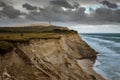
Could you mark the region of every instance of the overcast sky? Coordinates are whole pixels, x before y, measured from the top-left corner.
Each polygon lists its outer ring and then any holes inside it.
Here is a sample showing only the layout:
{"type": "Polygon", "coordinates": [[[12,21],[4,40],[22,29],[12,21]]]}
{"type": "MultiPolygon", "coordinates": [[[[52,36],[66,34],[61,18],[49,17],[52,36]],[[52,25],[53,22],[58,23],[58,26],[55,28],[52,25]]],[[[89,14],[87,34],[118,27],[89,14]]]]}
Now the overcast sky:
{"type": "Polygon", "coordinates": [[[55,22],[59,22],[69,24],[72,22],[73,22],[77,25],[73,25],[73,27],[70,27],[70,28],[78,30],[79,28],[79,32],[104,32],[107,31],[102,29],[108,29],[108,32],[119,32],[120,30],[119,26],[120,22],[120,0],[0,0],[0,25],[6,23],[4,24],[9,23],[10,24],[16,23],[29,22],[29,21],[32,22],[40,22],[52,20],[50,21],[55,22]],[[87,31],[87,27],[85,27],[85,25],[89,25],[88,29],[87,31]],[[113,26],[110,25],[115,25],[113,26]],[[104,26],[105,24],[105,28],[104,26]],[[107,28],[106,26],[107,24],[107,28]],[[92,26],[94,27],[91,27],[92,26]],[[80,30],[81,29],[83,30],[80,30]],[[85,30],[86,28],[86,31],[85,30]]]}

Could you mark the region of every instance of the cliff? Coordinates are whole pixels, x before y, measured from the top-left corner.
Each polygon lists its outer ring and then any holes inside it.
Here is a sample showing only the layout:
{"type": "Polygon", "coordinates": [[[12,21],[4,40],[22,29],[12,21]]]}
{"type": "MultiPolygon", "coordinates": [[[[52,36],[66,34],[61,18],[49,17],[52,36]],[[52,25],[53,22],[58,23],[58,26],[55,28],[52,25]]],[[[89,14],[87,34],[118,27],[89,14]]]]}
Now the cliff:
{"type": "MultiPolygon", "coordinates": [[[[94,62],[96,58],[96,54],[94,50],[92,49],[81,39],[76,31],[70,30],[65,29],[65,32],[63,28],[61,29],[53,29],[54,33],[47,33],[47,36],[45,36],[46,32],[38,33],[36,34],[42,34],[43,36],[30,37],[21,42],[19,41],[10,40],[4,39],[2,37],[3,40],[13,44],[14,45],[13,49],[10,50],[12,51],[8,51],[5,53],[1,53],[0,56],[0,80],[96,80],[96,76],[94,74],[90,74],[85,71],[80,65],[82,65],[81,63],[79,66],[76,60],[81,59],[89,59],[89,60],[94,62]]],[[[20,35],[24,37],[26,37],[27,34],[23,34],[25,35],[20,35]]],[[[9,33],[5,33],[6,35],[9,33]]]]}

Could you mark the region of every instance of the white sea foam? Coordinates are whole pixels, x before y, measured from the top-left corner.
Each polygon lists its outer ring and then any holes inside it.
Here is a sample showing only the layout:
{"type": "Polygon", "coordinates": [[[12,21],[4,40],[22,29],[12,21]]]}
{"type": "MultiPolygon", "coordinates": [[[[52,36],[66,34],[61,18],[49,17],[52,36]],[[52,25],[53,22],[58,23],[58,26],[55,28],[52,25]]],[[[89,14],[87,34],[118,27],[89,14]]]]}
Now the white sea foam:
{"type": "Polygon", "coordinates": [[[118,50],[116,49],[120,49],[120,43],[115,42],[114,39],[117,39],[115,38],[119,39],[119,37],[113,37],[112,35],[113,41],[109,40],[110,37],[110,40],[111,39],[110,35],[109,37],[107,36],[108,40],[104,39],[104,35],[102,38],[101,34],[99,37],[99,34],[96,38],[96,35],[91,36],[93,35],[88,36],[88,35],[86,36],[82,36],[82,39],[87,42],[90,46],[98,52],[99,52],[96,62],[94,65],[94,70],[100,74],[107,80],[114,80],[112,79],[116,80],[120,80],[120,67],[119,69],[120,63],[119,65],[120,61],[120,53],[119,55],[120,50],[118,50]],[[112,49],[113,48],[115,49],[112,49]]]}
{"type": "MultiPolygon", "coordinates": [[[[90,43],[94,41],[94,42],[97,42],[98,43],[106,44],[110,46],[113,46],[113,47],[120,47],[120,43],[115,42],[110,40],[101,39],[101,38],[94,38],[94,37],[85,37],[83,39],[85,39],[85,41],[88,41],[88,40],[91,41],[90,43]]],[[[89,43],[89,42],[88,42],[89,43]]],[[[93,44],[93,43],[92,43],[93,44]]]]}

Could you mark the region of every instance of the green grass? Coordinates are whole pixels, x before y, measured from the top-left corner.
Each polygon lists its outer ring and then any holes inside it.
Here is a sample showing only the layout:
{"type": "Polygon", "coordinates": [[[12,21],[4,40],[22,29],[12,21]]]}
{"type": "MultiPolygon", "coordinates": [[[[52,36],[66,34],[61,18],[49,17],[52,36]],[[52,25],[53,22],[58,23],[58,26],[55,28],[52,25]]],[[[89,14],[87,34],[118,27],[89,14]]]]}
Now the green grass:
{"type": "Polygon", "coordinates": [[[59,28],[61,27],[53,26],[46,26],[48,27],[40,26],[28,26],[26,27],[2,27],[0,28],[0,32],[2,32],[6,33],[4,32],[9,33],[34,33],[47,32],[52,32],[54,29],[59,28]]]}
{"type": "Polygon", "coordinates": [[[60,35],[53,33],[22,33],[23,34],[21,37],[21,33],[4,33],[0,33],[0,41],[7,41],[11,42],[9,41],[14,42],[23,42],[27,41],[31,39],[59,39],[60,37],[60,35]]]}
{"type": "Polygon", "coordinates": [[[54,26],[49,26],[45,27],[47,26],[42,26],[36,25],[38,26],[32,26],[22,27],[24,26],[20,27],[0,27],[0,53],[3,53],[11,50],[14,44],[20,42],[20,43],[23,42],[29,42],[31,38],[32,39],[59,39],[61,38],[61,34],[64,35],[62,34],[76,33],[76,31],[70,30],[66,28],[62,27],[54,26]]]}
{"type": "Polygon", "coordinates": [[[24,26],[20,27],[0,27],[0,33],[43,33],[48,32],[46,33],[50,32],[48,33],[52,32],[53,34],[53,32],[58,33],[64,33],[69,32],[70,34],[71,30],[67,29],[66,27],[52,26],[53,25],[49,26],[41,26],[37,25],[39,26],[32,26],[22,27],[24,26]]]}
{"type": "Polygon", "coordinates": [[[76,33],[76,32],[63,27],[55,26],[50,26],[52,25],[48,26],[41,26],[37,25],[36,27],[36,25],[34,26],[20,27],[0,27],[0,41],[15,41],[13,42],[20,41],[26,41],[30,39],[36,39],[34,38],[38,39],[41,38],[39,39],[43,38],[42,39],[57,38],[55,39],[60,38],[60,35],[58,37],[58,34],[62,34],[76,33]]]}

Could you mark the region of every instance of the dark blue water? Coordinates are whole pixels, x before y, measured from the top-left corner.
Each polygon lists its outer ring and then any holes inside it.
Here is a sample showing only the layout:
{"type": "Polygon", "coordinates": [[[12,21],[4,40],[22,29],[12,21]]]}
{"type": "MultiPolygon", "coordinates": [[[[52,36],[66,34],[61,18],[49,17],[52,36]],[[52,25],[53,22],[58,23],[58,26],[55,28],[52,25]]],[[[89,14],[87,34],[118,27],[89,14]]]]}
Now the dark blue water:
{"type": "Polygon", "coordinates": [[[98,56],[96,62],[94,66],[94,70],[98,72],[100,74],[107,80],[120,80],[120,34],[114,34],[108,33],[110,34],[105,34],[101,33],[103,34],[80,34],[80,35],[84,41],[85,41],[94,49],[100,54],[96,55],[98,56]]]}

